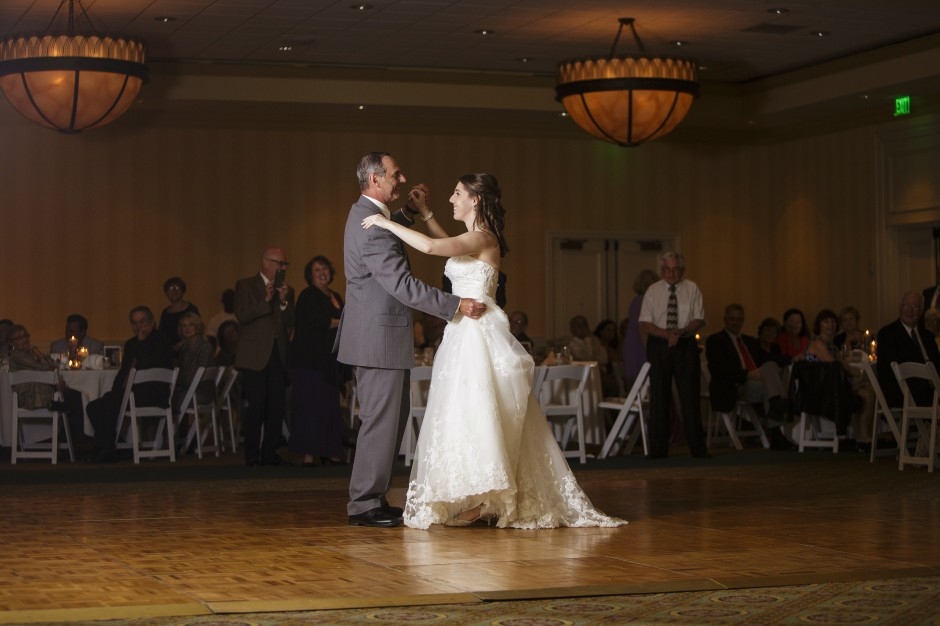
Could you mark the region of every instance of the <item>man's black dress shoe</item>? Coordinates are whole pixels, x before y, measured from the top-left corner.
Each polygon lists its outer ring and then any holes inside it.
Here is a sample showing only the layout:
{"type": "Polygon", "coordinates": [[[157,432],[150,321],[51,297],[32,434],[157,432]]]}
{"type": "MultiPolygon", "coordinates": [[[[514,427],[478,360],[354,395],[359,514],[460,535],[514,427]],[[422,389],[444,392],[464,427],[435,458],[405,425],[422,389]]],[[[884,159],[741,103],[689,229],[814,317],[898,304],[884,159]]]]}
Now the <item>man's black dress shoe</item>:
{"type": "Polygon", "coordinates": [[[398,507],[392,506],[386,503],[385,503],[380,507],[384,512],[390,515],[401,518],[403,515],[403,509],[398,507]]]}
{"type": "Polygon", "coordinates": [[[400,526],[403,522],[400,516],[393,515],[387,512],[380,507],[377,507],[364,513],[348,516],[348,522],[350,526],[355,526],[378,527],[388,528],[400,526]]]}

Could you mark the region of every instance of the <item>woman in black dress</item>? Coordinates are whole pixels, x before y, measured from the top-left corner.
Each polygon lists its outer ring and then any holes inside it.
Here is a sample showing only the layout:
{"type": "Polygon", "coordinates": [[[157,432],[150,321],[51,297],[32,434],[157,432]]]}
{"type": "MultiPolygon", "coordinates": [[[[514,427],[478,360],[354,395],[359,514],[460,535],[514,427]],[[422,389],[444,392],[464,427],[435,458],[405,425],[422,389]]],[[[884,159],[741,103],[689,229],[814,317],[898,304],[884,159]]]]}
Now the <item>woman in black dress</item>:
{"type": "Polygon", "coordinates": [[[305,265],[304,277],[308,285],[300,294],[296,303],[296,326],[291,345],[290,362],[293,390],[290,447],[291,451],[304,455],[304,466],[316,465],[316,458],[322,464],[342,463],[342,444],[345,427],[341,415],[340,400],[345,380],[342,367],[336,360],[333,347],[343,303],[341,296],[329,288],[335,273],[332,263],[325,256],[316,256],[305,265]]]}

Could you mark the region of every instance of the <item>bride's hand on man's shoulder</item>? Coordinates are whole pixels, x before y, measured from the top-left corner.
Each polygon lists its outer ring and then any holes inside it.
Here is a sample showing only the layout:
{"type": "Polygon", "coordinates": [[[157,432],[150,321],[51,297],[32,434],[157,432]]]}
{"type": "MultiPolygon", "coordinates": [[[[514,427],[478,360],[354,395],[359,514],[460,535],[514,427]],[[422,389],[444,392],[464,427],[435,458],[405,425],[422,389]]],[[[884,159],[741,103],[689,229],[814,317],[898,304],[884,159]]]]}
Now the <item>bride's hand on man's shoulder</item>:
{"type": "Polygon", "coordinates": [[[367,229],[373,226],[384,227],[388,220],[384,216],[379,214],[367,216],[361,223],[364,229],[367,229]]]}

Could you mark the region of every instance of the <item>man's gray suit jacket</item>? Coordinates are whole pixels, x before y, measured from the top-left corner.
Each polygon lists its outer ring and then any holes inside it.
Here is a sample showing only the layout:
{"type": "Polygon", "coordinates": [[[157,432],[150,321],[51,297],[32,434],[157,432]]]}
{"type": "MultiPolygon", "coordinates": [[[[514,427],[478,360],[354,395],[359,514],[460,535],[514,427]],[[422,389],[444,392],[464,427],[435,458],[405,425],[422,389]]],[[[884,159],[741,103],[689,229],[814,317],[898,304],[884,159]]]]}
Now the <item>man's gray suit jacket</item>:
{"type": "MultiPolygon", "coordinates": [[[[378,206],[366,197],[361,197],[352,205],[346,225],[344,239],[344,268],[346,279],[346,299],[334,348],[338,353],[338,361],[349,365],[389,369],[409,369],[414,365],[411,308],[448,320],[453,319],[460,304],[460,298],[429,286],[413,276],[402,242],[388,230],[377,227],[364,229],[360,223],[368,216],[380,213],[378,206]]],[[[400,214],[395,213],[396,222],[400,214]]]]}

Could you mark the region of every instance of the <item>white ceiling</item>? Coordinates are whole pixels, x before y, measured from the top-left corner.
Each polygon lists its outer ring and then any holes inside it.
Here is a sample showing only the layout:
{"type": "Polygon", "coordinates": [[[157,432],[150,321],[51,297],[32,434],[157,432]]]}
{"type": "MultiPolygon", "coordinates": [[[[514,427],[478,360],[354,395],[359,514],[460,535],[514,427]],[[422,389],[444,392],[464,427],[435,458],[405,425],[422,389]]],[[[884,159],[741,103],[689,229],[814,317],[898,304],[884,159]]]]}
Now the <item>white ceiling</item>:
{"type": "MultiPolygon", "coordinates": [[[[370,0],[371,10],[358,10],[353,0],[82,0],[98,33],[140,37],[148,43],[151,60],[329,66],[423,68],[552,75],[559,61],[582,56],[604,56],[610,52],[621,17],[633,17],[648,54],[689,56],[700,64],[702,80],[742,83],[940,32],[940,0],[570,0],[370,0]],[[783,16],[770,11],[778,6],[789,10],[783,16]],[[485,36],[475,33],[483,28],[494,32],[485,36]],[[674,40],[688,42],[677,51],[674,40]],[[176,19],[166,22],[156,20],[165,15],[176,19]]],[[[0,36],[47,31],[61,0],[0,0],[0,36]]],[[[629,31],[624,32],[617,47],[618,55],[638,52],[629,31]]],[[[64,31],[67,8],[63,8],[53,26],[64,31]]],[[[78,30],[87,31],[87,22],[78,18],[78,30]]]]}

